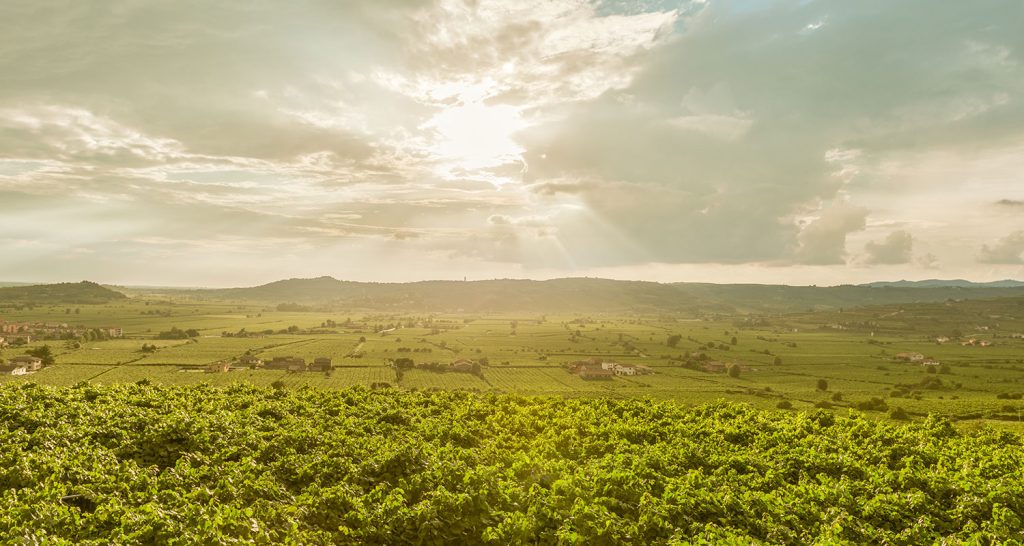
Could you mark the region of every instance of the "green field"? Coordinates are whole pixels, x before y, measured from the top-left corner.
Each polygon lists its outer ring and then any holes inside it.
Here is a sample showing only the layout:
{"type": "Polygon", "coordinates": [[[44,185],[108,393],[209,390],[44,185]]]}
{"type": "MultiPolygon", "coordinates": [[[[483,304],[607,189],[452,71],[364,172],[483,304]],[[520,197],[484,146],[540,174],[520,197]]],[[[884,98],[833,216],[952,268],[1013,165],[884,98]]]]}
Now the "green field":
{"type": "Polygon", "coordinates": [[[34,340],[29,346],[2,350],[0,358],[8,358],[45,344],[56,354],[55,365],[27,376],[0,376],[0,381],[68,385],[81,381],[108,384],[146,380],[160,384],[285,384],[336,387],[382,383],[405,389],[452,389],[566,396],[644,397],[698,403],[721,399],[741,401],[763,408],[858,410],[881,418],[897,412],[916,419],[932,414],[1017,428],[1024,412],[1024,337],[1024,308],[1016,298],[872,307],[779,315],[533,315],[522,313],[505,315],[284,312],[253,304],[183,302],[133,298],[108,304],[75,306],[76,314],[61,306],[5,311],[0,320],[74,323],[92,327],[117,326],[125,328],[126,338],[100,341],[34,340]],[[205,364],[235,360],[247,353],[267,359],[277,356],[330,357],[336,369],[331,374],[235,369],[226,374],[200,373],[205,364]],[[566,364],[589,358],[647,365],[655,374],[587,382],[566,370],[566,364]],[[415,369],[399,375],[389,364],[395,358],[410,358],[418,364],[468,359],[482,363],[479,375],[415,369]],[[920,352],[945,364],[937,374],[918,364],[893,360],[895,353],[920,352]],[[158,340],[156,335],[173,327],[199,330],[200,336],[190,340],[158,340]],[[697,358],[740,366],[740,376],[702,370],[697,358]],[[989,340],[992,346],[964,346],[960,342],[971,338],[989,340]],[[155,352],[142,353],[143,343],[156,346],[155,352]],[[251,337],[225,337],[239,332],[257,334],[251,337]]]}
{"type": "MultiPolygon", "coordinates": [[[[961,430],[942,417],[904,425],[821,411],[786,413],[756,410],[741,404],[716,403],[694,407],[673,401],[549,397],[355,388],[351,389],[163,387],[144,385],[48,387],[0,384],[0,536],[16,544],[732,544],[1019,544],[1024,537],[1024,467],[1020,435],[991,429],[961,430]]],[[[346,369],[321,385],[335,387],[337,376],[364,382],[385,369],[346,369]]],[[[529,369],[530,377],[546,385],[541,370],[529,369]]]]}

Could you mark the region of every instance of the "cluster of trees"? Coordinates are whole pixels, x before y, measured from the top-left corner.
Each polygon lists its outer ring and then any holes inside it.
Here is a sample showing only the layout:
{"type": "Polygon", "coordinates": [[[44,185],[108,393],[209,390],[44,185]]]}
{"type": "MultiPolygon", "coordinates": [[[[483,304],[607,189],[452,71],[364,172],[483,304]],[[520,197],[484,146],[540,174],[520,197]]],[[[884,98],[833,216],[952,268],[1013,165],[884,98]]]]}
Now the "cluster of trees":
{"type": "Polygon", "coordinates": [[[231,332],[223,331],[221,334],[222,337],[226,337],[243,338],[259,336],[270,335],[275,333],[273,329],[267,329],[260,331],[250,332],[244,327],[236,332],[231,332]]]}
{"type": "Polygon", "coordinates": [[[419,347],[414,348],[404,347],[400,347],[396,349],[396,352],[403,353],[432,353],[432,348],[428,347],[419,348],[419,347]]]}
{"type": "Polygon", "coordinates": [[[170,330],[159,332],[156,338],[163,340],[174,340],[196,338],[200,335],[199,331],[195,329],[187,329],[183,330],[173,326],[170,330]]]}

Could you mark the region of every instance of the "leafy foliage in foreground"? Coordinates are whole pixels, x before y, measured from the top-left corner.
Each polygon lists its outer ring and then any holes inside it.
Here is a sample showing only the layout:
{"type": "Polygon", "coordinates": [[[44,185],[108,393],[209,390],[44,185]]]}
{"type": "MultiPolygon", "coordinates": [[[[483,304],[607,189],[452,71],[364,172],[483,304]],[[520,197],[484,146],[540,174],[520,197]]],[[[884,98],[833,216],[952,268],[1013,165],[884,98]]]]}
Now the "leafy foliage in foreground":
{"type": "Polygon", "coordinates": [[[722,542],[808,543],[812,541],[898,544],[1012,541],[1024,537],[1024,452],[1018,435],[988,431],[964,433],[940,419],[900,425],[826,413],[791,414],[763,412],[728,403],[697,408],[640,400],[538,398],[446,392],[275,390],[239,386],[230,388],[129,386],[55,388],[28,384],[0,386],[0,529],[15,541],[59,543],[230,543],[236,541],[300,543],[557,543],[574,544],[722,542]]]}

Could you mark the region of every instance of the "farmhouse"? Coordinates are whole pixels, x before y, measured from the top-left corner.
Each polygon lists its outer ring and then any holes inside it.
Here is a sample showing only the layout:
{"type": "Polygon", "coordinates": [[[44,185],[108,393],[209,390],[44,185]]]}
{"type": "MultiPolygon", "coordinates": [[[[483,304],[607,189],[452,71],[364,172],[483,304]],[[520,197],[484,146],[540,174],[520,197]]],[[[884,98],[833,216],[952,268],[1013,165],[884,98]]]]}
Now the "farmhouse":
{"type": "Polygon", "coordinates": [[[587,380],[599,380],[610,379],[615,375],[614,371],[605,369],[599,366],[587,365],[579,369],[578,374],[580,378],[587,380]]]}
{"type": "Polygon", "coordinates": [[[244,366],[253,367],[258,367],[264,364],[263,360],[253,355],[246,354],[239,358],[239,364],[244,366]]]}
{"type": "Polygon", "coordinates": [[[474,370],[474,362],[470,360],[464,359],[458,359],[450,363],[451,371],[470,373],[474,370]]]}
{"type": "Polygon", "coordinates": [[[310,371],[330,371],[333,367],[332,363],[332,359],[327,357],[316,357],[310,367],[310,371]]]}
{"type": "Polygon", "coordinates": [[[205,369],[206,373],[227,373],[230,369],[230,363],[227,361],[219,361],[207,365],[205,369]]]}
{"type": "Polygon", "coordinates": [[[572,373],[577,374],[580,378],[589,380],[594,379],[609,379],[613,378],[615,374],[613,362],[611,366],[606,366],[599,358],[593,357],[591,359],[576,361],[570,364],[568,369],[572,373]]]}
{"type": "Polygon", "coordinates": [[[901,352],[896,354],[893,358],[896,360],[908,362],[920,362],[925,359],[925,355],[915,352],[901,352]]]}
{"type": "Polygon", "coordinates": [[[708,361],[703,366],[704,371],[708,372],[719,373],[724,373],[727,368],[727,364],[722,362],[714,361],[708,361]]]}
{"type": "Polygon", "coordinates": [[[613,370],[616,376],[633,376],[637,375],[637,371],[635,366],[627,364],[617,364],[613,370]]]}
{"type": "Polygon", "coordinates": [[[22,366],[26,367],[28,371],[32,372],[37,371],[42,368],[42,361],[40,358],[28,355],[15,356],[10,360],[9,364],[22,366]]]}

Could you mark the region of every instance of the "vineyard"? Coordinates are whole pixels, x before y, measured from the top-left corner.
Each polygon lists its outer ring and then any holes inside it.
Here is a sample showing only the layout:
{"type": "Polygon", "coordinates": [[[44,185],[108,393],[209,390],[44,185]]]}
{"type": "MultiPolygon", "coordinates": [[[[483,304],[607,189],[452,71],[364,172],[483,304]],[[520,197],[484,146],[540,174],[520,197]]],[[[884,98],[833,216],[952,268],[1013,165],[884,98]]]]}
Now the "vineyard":
{"type": "Polygon", "coordinates": [[[1020,435],[983,428],[968,432],[939,417],[903,424],[824,412],[768,412],[729,402],[701,406],[637,399],[528,397],[448,391],[262,388],[249,385],[162,387],[140,384],[51,387],[30,383],[0,385],[0,527],[5,542],[72,544],[146,543],[221,544],[240,542],[315,544],[496,544],[863,543],[1020,543],[1024,538],[1024,453],[1020,435]]]}

